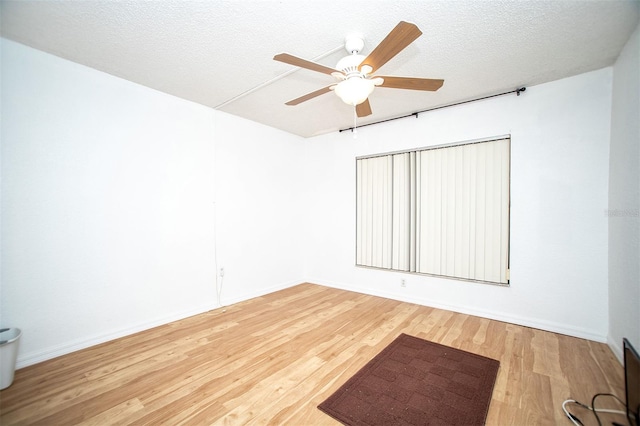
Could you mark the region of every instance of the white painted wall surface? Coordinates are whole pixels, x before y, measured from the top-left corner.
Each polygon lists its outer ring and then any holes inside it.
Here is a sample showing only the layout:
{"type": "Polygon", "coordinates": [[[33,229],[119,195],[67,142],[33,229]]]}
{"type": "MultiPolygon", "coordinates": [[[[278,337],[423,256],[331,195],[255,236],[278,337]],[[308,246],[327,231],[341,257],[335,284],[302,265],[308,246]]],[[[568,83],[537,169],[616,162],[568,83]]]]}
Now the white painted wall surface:
{"type": "Polygon", "coordinates": [[[2,39],[2,280],[1,325],[22,328],[18,366],[26,365],[102,341],[210,309],[215,303],[213,217],[214,181],[212,131],[212,112],[208,109],[2,39]]]}
{"type": "Polygon", "coordinates": [[[305,207],[301,202],[304,192],[304,140],[300,137],[228,114],[216,111],[215,120],[216,162],[216,196],[217,262],[220,268],[224,268],[224,277],[218,281],[221,285],[221,304],[227,305],[304,282],[304,228],[306,224],[305,207]]]}
{"type": "MultiPolygon", "coordinates": [[[[604,215],[607,204],[608,166],[612,70],[609,68],[530,88],[520,96],[511,95],[422,114],[419,118],[409,118],[359,129],[355,140],[351,132],[325,135],[310,140],[307,147],[307,207],[310,217],[307,244],[308,280],[316,283],[473,314],[601,341],[605,341],[608,329],[607,288],[607,221],[604,215]],[[511,286],[505,287],[355,267],[355,158],[359,156],[506,135],[512,136],[511,215],[511,286]],[[400,288],[400,278],[406,279],[406,288],[400,288]]],[[[376,98],[375,93],[370,101],[375,111],[376,98]]]]}
{"type": "Polygon", "coordinates": [[[609,190],[609,215],[608,219],[609,231],[609,313],[610,321],[608,343],[621,360],[622,358],[622,338],[627,337],[635,348],[640,350],[640,218],[637,214],[640,210],[640,27],[638,27],[625,46],[613,68],[612,122],[611,131],[609,190]]]}

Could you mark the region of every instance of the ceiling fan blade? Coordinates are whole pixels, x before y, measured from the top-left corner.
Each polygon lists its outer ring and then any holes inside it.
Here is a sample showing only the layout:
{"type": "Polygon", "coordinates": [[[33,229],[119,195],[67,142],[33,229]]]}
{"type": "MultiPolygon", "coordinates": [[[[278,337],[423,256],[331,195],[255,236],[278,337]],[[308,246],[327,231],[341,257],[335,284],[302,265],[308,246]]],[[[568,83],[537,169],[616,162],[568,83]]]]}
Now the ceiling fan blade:
{"type": "Polygon", "coordinates": [[[297,105],[301,103],[331,91],[331,88],[335,85],[331,85],[317,90],[300,97],[287,102],[286,101],[286,105],[293,106],[297,105]]]}
{"type": "Polygon", "coordinates": [[[330,75],[335,72],[342,74],[340,71],[317,63],[300,58],[294,56],[286,53],[282,53],[277,55],[272,59],[282,62],[299,67],[323,73],[330,75]]]}
{"type": "Polygon", "coordinates": [[[363,61],[359,67],[360,71],[364,65],[370,66],[373,72],[378,69],[419,37],[422,33],[415,24],[401,21],[363,61]]]}
{"type": "Polygon", "coordinates": [[[408,77],[378,76],[375,77],[381,77],[384,81],[379,87],[406,89],[428,91],[437,91],[443,84],[445,80],[439,79],[428,79],[408,77]]]}
{"type": "Polygon", "coordinates": [[[366,99],[363,103],[356,105],[356,112],[358,117],[365,117],[372,114],[372,112],[370,104],[368,99],[366,99]]]}

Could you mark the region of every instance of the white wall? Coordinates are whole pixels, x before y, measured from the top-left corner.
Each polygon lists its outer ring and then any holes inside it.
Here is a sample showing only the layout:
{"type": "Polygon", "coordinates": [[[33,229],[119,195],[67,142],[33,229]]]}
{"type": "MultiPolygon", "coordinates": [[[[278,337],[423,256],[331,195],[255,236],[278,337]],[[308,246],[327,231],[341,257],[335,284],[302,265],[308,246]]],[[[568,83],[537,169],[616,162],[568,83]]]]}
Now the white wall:
{"type": "Polygon", "coordinates": [[[221,281],[221,304],[226,305],[301,283],[304,279],[304,228],[306,224],[305,207],[301,201],[304,188],[304,139],[294,135],[217,111],[215,118],[216,162],[216,178],[218,185],[216,198],[218,265],[225,271],[221,281]]]}
{"type": "Polygon", "coordinates": [[[1,326],[22,328],[18,367],[98,342],[209,309],[215,302],[214,245],[213,241],[214,153],[212,141],[212,112],[208,109],[131,83],[6,40],[2,39],[2,245],[1,326]]]}
{"type": "Polygon", "coordinates": [[[291,166],[291,158],[299,158],[300,138],[229,116],[0,38],[2,59],[2,191],[0,327],[20,327],[23,332],[18,359],[19,367],[219,306],[216,297],[216,239],[214,233],[217,227],[217,257],[227,271],[223,282],[222,303],[236,301],[302,281],[301,218],[299,205],[300,169],[291,166]],[[248,209],[252,197],[256,202],[248,209]]]}
{"type": "Polygon", "coordinates": [[[627,43],[613,67],[613,89],[609,184],[609,311],[610,322],[608,340],[609,344],[620,358],[622,355],[622,338],[627,337],[636,349],[640,349],[640,220],[639,216],[640,204],[640,27],[638,27],[627,43]]]}
{"type": "MultiPolygon", "coordinates": [[[[605,341],[608,329],[607,288],[607,223],[604,213],[607,205],[608,159],[611,101],[611,68],[529,88],[520,96],[511,95],[422,114],[418,119],[409,118],[359,129],[356,140],[349,131],[313,138],[308,144],[308,207],[311,225],[308,234],[308,280],[321,284],[479,315],[601,341],[605,341]],[[511,133],[512,140],[511,213],[511,286],[505,287],[355,267],[355,157],[365,155],[484,138],[511,133]],[[400,288],[400,278],[406,279],[407,288],[400,288]]],[[[371,104],[375,110],[375,93],[371,104]]]]}

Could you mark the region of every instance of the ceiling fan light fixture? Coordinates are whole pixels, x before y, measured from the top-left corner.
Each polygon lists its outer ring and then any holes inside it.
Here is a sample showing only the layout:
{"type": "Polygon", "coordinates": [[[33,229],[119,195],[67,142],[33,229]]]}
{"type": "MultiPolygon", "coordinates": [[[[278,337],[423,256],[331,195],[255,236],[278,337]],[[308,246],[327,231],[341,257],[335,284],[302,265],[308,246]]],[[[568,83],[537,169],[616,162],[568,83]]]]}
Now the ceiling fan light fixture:
{"type": "Polygon", "coordinates": [[[375,86],[374,82],[371,80],[358,77],[351,77],[337,84],[334,90],[336,94],[340,97],[342,101],[349,105],[355,106],[364,102],[373,91],[375,86]]]}

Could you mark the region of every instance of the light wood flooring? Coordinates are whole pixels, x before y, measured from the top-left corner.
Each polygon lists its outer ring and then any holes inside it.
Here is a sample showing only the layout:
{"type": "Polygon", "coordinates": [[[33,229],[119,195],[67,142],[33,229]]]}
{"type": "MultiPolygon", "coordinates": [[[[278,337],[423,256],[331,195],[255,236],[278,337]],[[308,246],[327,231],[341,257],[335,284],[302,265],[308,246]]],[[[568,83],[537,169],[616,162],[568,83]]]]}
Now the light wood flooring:
{"type": "MultiPolygon", "coordinates": [[[[623,368],[605,344],[462,314],[309,284],[302,285],[199,315],[86,349],[16,371],[14,384],[0,393],[0,424],[84,425],[145,424],[243,425],[248,424],[330,425],[340,424],[315,408],[401,332],[499,360],[500,366],[487,419],[487,425],[572,425],[562,412],[561,403],[570,397],[589,404],[593,394],[605,391],[624,397],[623,368]]],[[[585,425],[596,424],[589,411],[573,408],[585,425]]],[[[625,424],[625,417],[609,415],[607,425],[613,420],[625,424]]],[[[602,407],[622,408],[603,399],[602,407]]]]}

